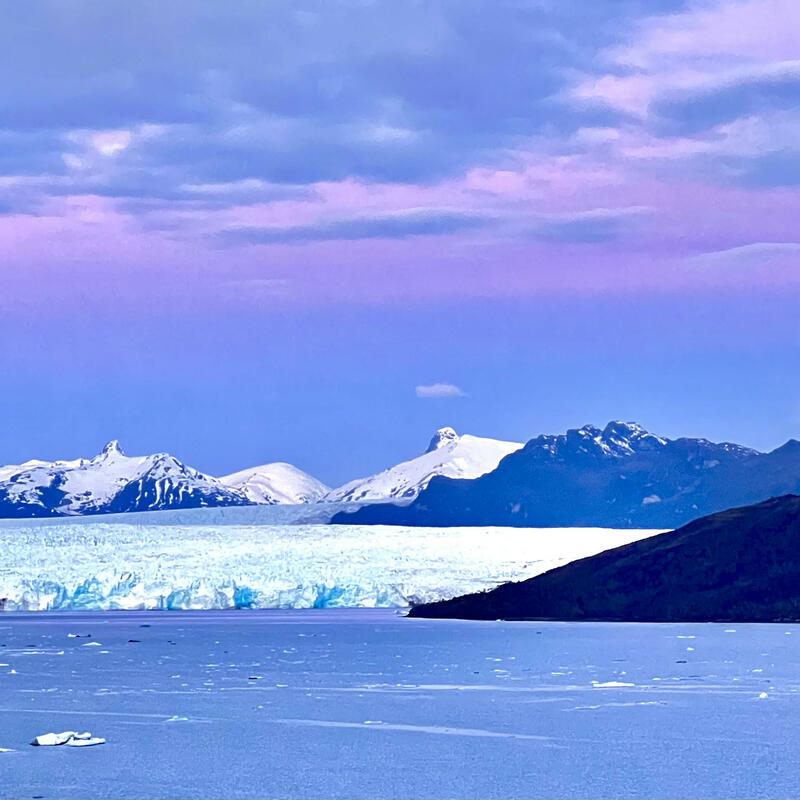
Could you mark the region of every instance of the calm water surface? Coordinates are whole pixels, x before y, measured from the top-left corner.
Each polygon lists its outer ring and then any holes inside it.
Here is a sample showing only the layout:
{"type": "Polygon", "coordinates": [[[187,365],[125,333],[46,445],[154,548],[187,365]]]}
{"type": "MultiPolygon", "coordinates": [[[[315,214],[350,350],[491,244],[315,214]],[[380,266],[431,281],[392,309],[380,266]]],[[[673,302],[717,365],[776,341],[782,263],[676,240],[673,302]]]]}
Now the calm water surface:
{"type": "Polygon", "coordinates": [[[482,797],[789,797],[800,791],[800,628],[786,625],[744,625],[553,623],[496,623],[408,620],[388,610],[0,614],[0,749],[0,797],[294,797],[457,798],[482,797]],[[107,745],[87,749],[29,747],[35,734],[69,729],[88,730],[107,739],[107,745]]]}

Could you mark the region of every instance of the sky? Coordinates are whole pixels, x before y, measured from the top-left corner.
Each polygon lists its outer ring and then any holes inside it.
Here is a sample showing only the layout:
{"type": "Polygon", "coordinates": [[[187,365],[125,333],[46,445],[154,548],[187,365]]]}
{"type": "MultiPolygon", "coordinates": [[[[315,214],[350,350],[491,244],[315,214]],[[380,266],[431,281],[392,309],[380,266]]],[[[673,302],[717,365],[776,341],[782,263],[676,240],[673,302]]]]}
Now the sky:
{"type": "Polygon", "coordinates": [[[160,2],[28,0],[8,8],[0,35],[0,199],[0,463],[90,456],[115,437],[129,454],[167,451],[213,475],[275,460],[289,461],[334,485],[421,453],[437,427],[516,441],[614,419],[635,420],[662,436],[693,435],[769,449],[800,433],[800,8],[796,0],[407,0],[160,2]]]}

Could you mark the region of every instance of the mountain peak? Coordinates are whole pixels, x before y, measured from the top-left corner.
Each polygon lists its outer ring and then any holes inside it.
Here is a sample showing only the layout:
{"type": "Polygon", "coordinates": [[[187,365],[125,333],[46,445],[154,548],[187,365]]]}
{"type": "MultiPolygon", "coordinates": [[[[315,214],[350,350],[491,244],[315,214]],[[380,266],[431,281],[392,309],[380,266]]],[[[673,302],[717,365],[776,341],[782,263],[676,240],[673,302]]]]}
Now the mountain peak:
{"type": "Polygon", "coordinates": [[[626,422],[615,420],[608,423],[602,432],[605,438],[613,437],[626,438],[628,439],[645,435],[649,433],[646,429],[637,423],[633,422],[626,422]]]}
{"type": "Polygon", "coordinates": [[[451,442],[456,442],[459,440],[459,436],[452,427],[445,427],[438,429],[432,438],[426,451],[426,453],[434,452],[445,445],[451,442]]]}
{"type": "Polygon", "coordinates": [[[114,456],[124,456],[124,453],[121,448],[119,441],[115,439],[108,442],[104,447],[100,454],[100,457],[106,458],[114,456]]]}

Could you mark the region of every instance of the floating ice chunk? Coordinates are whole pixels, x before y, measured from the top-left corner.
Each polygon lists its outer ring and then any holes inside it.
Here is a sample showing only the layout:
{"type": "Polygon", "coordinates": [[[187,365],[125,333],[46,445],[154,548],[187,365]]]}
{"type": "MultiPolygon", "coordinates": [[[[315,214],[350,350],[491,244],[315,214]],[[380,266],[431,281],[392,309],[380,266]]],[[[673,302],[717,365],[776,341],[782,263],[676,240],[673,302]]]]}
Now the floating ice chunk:
{"type": "MultiPolygon", "coordinates": [[[[36,738],[30,743],[35,746],[57,746],[62,745],[74,737],[82,736],[85,734],[80,734],[75,731],[65,731],[60,733],[48,733],[34,737],[36,738]]],[[[85,735],[88,737],[91,735],[87,732],[85,735]]]]}
{"type": "Polygon", "coordinates": [[[100,737],[95,737],[83,738],[73,737],[65,743],[66,746],[77,747],[86,747],[99,745],[107,743],[105,739],[100,737]]]}
{"type": "Polygon", "coordinates": [[[58,746],[63,745],[77,747],[93,746],[105,743],[106,739],[98,737],[92,737],[90,732],[65,731],[60,733],[49,733],[38,736],[30,743],[35,746],[58,746]]]}
{"type": "Polygon", "coordinates": [[[16,752],[13,749],[0,747],[0,753],[16,752]]]}
{"type": "Polygon", "coordinates": [[[600,683],[601,682],[592,681],[594,688],[609,688],[628,687],[632,687],[636,685],[634,683],[615,681],[604,682],[600,683]]]}
{"type": "Polygon", "coordinates": [[[92,646],[101,646],[102,648],[102,644],[98,642],[94,641],[93,642],[89,642],[85,643],[82,645],[83,647],[92,646]]]}
{"type": "Polygon", "coordinates": [[[759,695],[759,699],[764,699],[768,698],[768,693],[764,692],[761,692],[759,695]]]}

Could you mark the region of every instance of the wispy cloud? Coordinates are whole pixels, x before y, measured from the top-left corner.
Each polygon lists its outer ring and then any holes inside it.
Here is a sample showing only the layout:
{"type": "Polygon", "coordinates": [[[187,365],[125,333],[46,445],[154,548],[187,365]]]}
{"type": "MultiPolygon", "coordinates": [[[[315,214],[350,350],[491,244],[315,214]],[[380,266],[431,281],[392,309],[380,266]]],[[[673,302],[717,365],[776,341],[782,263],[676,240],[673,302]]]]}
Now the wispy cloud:
{"type": "Polygon", "coordinates": [[[641,206],[633,206],[618,208],[598,208],[582,211],[564,213],[541,215],[530,222],[525,237],[532,240],[571,243],[593,243],[610,241],[618,238],[627,230],[636,225],[642,216],[652,212],[652,208],[641,206]]]}
{"type": "Polygon", "coordinates": [[[384,239],[403,239],[414,236],[432,236],[445,235],[486,225],[492,219],[485,215],[450,209],[414,208],[378,214],[355,216],[296,226],[244,226],[226,229],[216,235],[217,240],[224,245],[251,245],[281,243],[302,243],[335,240],[384,239]]]}
{"type": "Polygon", "coordinates": [[[436,383],[429,385],[420,385],[415,387],[416,397],[425,399],[432,398],[444,398],[461,397],[465,396],[464,391],[456,385],[448,383],[436,383]]]}
{"type": "Polygon", "coordinates": [[[796,109],[800,98],[800,60],[750,66],[725,72],[718,77],[710,78],[700,85],[670,92],[664,97],[651,105],[651,111],[655,116],[656,125],[664,131],[680,135],[707,131],[719,125],[766,111],[773,112],[796,109]]]}
{"type": "Polygon", "coordinates": [[[784,258],[793,256],[800,261],[800,243],[788,242],[757,242],[741,246],[703,253],[694,256],[689,259],[690,265],[698,267],[711,268],[755,268],[784,258]]]}

